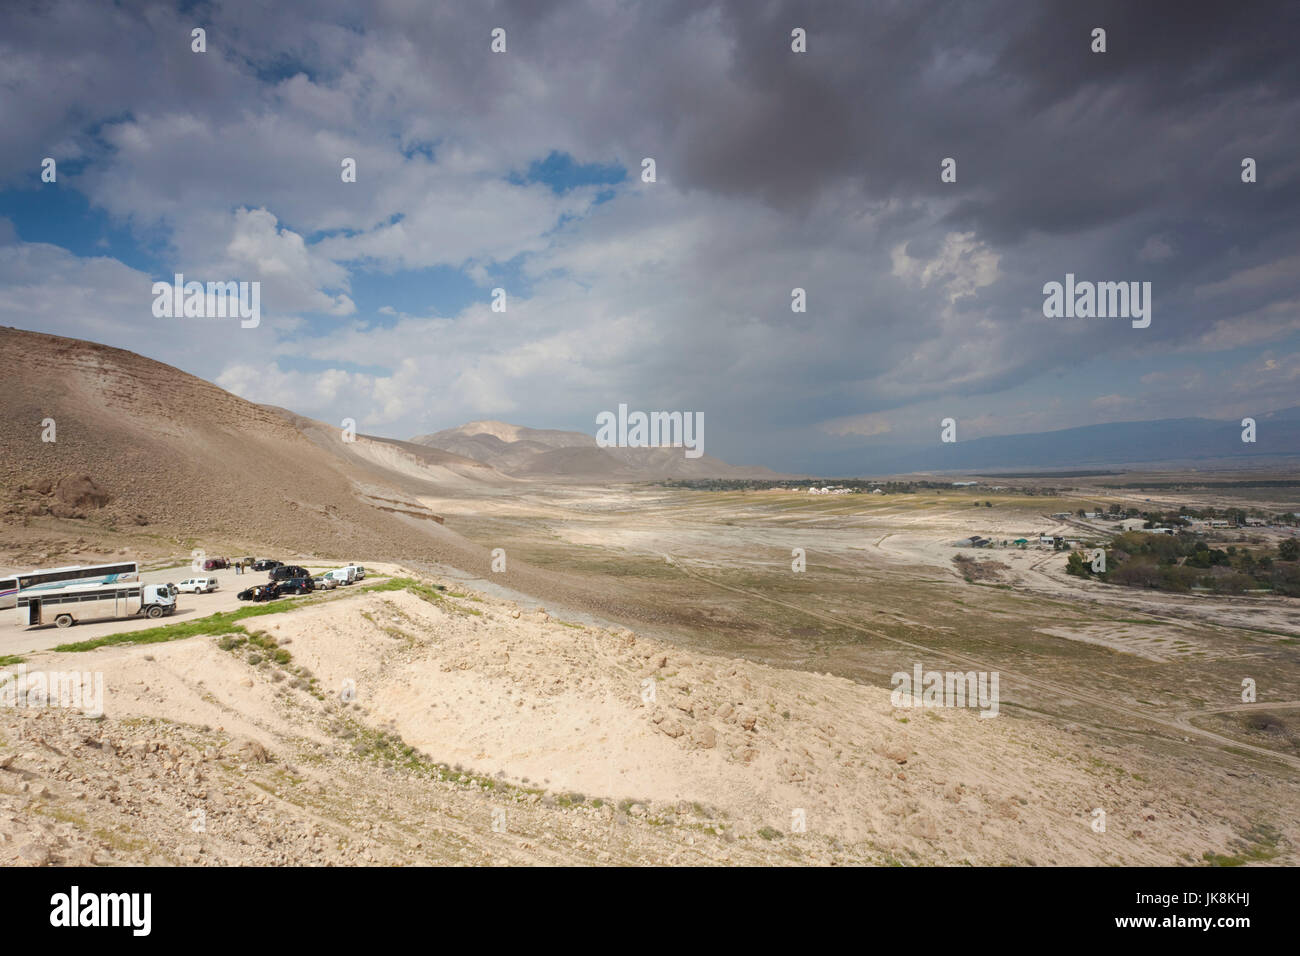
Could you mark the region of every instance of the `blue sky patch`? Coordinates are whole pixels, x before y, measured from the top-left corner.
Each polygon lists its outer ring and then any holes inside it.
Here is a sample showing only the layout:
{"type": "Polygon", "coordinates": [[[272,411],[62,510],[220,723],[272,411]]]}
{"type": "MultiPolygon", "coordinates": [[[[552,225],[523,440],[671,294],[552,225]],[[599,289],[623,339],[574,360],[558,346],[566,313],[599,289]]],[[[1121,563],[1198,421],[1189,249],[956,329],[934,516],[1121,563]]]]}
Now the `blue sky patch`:
{"type": "Polygon", "coordinates": [[[529,166],[527,173],[522,175],[515,173],[507,178],[515,185],[528,185],[539,183],[548,186],[557,196],[578,187],[596,185],[613,185],[626,181],[627,170],[621,164],[578,163],[571,155],[553,150],[544,160],[534,160],[529,166]]]}
{"type": "Polygon", "coordinates": [[[169,270],[163,255],[167,245],[167,233],[161,228],[147,231],[143,234],[115,221],[102,210],[92,207],[86,197],[65,181],[65,165],[58,164],[59,180],[54,183],[42,183],[34,189],[11,189],[0,192],[0,216],[13,222],[18,240],[33,243],[46,243],[64,248],[80,257],[111,257],[150,276],[169,270]]]}

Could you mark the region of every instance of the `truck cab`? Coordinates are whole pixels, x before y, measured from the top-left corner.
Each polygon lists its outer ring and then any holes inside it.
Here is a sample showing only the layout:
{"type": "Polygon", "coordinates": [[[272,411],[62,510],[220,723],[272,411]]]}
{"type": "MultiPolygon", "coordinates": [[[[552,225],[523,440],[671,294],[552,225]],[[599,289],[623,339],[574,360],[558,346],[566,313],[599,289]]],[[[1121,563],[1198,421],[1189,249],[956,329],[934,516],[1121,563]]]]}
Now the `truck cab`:
{"type": "Polygon", "coordinates": [[[158,617],[175,611],[177,590],[176,586],[171,584],[160,584],[158,585],[143,585],[142,590],[142,606],[139,613],[143,613],[150,617],[158,617]]]}

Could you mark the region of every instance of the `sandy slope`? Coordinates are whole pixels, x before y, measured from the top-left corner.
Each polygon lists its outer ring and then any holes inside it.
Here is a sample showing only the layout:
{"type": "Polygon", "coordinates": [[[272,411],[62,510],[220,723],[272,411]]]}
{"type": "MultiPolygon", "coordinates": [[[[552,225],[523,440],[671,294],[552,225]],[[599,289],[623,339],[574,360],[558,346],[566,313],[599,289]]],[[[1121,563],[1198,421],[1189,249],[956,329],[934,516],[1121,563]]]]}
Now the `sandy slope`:
{"type": "Polygon", "coordinates": [[[1114,748],[1093,748],[1087,737],[1009,718],[979,719],[972,711],[894,710],[887,691],[836,678],[680,651],[623,631],[575,627],[485,596],[391,592],[345,595],[298,611],[253,620],[293,656],[288,664],[251,663],[248,647],[225,650],[211,637],[74,654],[33,654],[29,669],[96,670],[105,675],[106,717],[97,722],[65,710],[0,709],[0,862],[157,861],[260,862],[717,862],[1184,863],[1228,845],[1236,825],[1230,805],[1191,808],[1131,776],[1114,748]],[[474,775],[457,781],[433,778],[427,763],[393,766],[374,757],[376,733],[391,733],[435,761],[474,775]],[[1089,827],[1094,806],[1108,811],[1107,833],[1089,827]],[[196,808],[206,812],[206,833],[191,832],[196,808]],[[807,833],[790,832],[796,810],[804,811],[807,833]],[[493,832],[494,811],[505,811],[504,832],[493,832]],[[339,700],[346,680],[355,687],[355,701],[339,700]],[[655,701],[643,701],[643,686],[655,687],[655,701]]]}

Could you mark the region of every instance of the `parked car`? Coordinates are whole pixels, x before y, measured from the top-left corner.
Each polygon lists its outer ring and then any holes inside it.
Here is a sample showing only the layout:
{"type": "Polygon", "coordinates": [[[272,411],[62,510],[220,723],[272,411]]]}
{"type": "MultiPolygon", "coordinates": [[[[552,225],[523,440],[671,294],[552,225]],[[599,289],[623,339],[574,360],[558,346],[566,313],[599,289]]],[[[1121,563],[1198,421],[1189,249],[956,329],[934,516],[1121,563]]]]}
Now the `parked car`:
{"type": "Polygon", "coordinates": [[[278,583],[279,593],[283,595],[288,594],[302,594],[311,593],[314,589],[313,579],[308,576],[306,577],[295,577],[283,580],[278,583]]]}
{"type": "Polygon", "coordinates": [[[178,592],[201,593],[209,593],[218,589],[219,584],[216,578],[210,577],[194,577],[182,581],[176,585],[178,592]]]}
{"type": "Polygon", "coordinates": [[[323,574],[312,578],[314,586],[317,590],[331,590],[339,587],[339,582],[327,574],[323,574]]]}
{"type": "Polygon", "coordinates": [[[203,563],[203,570],[210,570],[225,569],[229,567],[230,563],[228,559],[223,557],[207,558],[203,563]]]}
{"type": "Polygon", "coordinates": [[[294,578],[310,578],[311,574],[308,570],[299,566],[283,565],[270,569],[269,579],[272,581],[279,581],[294,578]]]}
{"type": "Polygon", "coordinates": [[[279,585],[272,583],[253,586],[241,592],[236,596],[240,600],[246,600],[258,602],[274,599],[280,595],[279,585]]]}
{"type": "Polygon", "coordinates": [[[282,566],[283,562],[277,560],[266,558],[259,558],[252,565],[254,571],[268,571],[274,568],[282,566]]]}
{"type": "Polygon", "coordinates": [[[354,576],[355,580],[363,580],[366,576],[366,570],[361,564],[353,564],[348,566],[354,570],[354,576]]]}

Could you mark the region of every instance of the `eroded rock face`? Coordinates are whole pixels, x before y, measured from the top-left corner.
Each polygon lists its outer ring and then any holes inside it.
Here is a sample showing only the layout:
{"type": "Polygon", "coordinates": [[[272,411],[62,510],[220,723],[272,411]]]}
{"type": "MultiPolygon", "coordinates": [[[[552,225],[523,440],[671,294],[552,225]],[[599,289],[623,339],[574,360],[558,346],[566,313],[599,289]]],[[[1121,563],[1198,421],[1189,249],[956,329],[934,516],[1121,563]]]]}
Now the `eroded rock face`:
{"type": "Polygon", "coordinates": [[[62,504],[70,509],[102,508],[110,501],[110,495],[87,474],[64,476],[54,488],[55,495],[62,504]]]}

